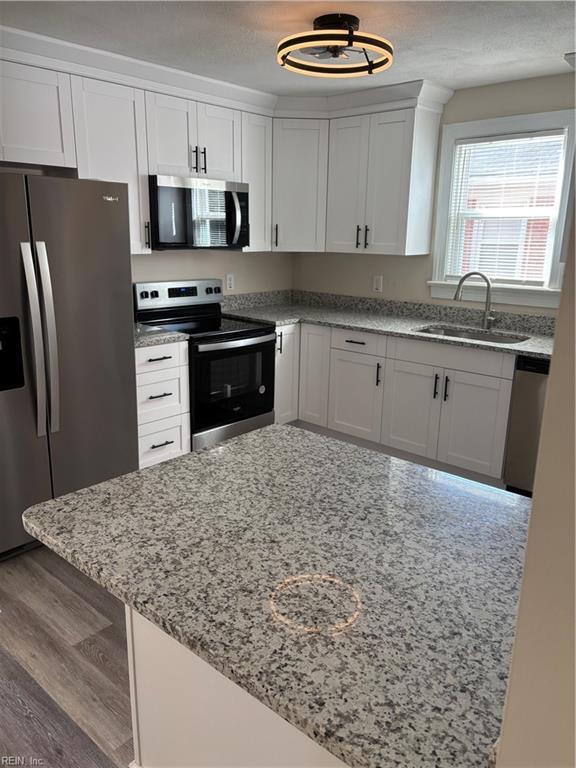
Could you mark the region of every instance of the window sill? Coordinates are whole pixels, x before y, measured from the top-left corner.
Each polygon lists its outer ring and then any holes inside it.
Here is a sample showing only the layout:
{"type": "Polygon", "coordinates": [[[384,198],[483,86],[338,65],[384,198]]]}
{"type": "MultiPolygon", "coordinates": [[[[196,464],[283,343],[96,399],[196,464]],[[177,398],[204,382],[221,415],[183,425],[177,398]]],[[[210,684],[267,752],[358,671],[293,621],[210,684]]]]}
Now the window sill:
{"type": "MultiPolygon", "coordinates": [[[[560,299],[560,289],[555,289],[509,285],[493,285],[492,290],[492,304],[501,304],[547,308],[558,308],[560,299]]],[[[456,282],[436,281],[432,280],[427,283],[430,288],[431,298],[453,299],[457,284],[456,282]]],[[[469,301],[485,302],[486,285],[469,283],[464,285],[462,299],[469,301]]]]}

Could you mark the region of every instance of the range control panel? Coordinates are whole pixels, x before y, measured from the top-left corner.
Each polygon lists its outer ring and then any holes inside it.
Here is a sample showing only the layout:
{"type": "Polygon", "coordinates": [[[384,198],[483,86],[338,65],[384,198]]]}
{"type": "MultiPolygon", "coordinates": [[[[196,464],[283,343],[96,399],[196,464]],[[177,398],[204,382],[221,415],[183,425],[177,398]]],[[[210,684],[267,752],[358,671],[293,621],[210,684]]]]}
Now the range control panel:
{"type": "Polygon", "coordinates": [[[215,279],[150,282],[133,284],[135,304],[137,310],[177,307],[214,302],[220,302],[222,298],[222,280],[215,278],[215,279]]]}

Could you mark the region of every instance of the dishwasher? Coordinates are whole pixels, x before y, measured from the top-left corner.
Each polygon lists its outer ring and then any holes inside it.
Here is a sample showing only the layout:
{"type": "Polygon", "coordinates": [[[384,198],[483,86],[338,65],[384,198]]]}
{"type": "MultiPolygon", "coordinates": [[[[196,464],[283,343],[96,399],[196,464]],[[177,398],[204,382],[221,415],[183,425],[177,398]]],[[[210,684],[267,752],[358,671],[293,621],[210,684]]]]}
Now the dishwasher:
{"type": "Polygon", "coordinates": [[[522,356],[517,356],[512,391],[505,463],[504,468],[504,480],[507,489],[527,495],[532,495],[542,420],[549,367],[549,360],[522,356]]]}

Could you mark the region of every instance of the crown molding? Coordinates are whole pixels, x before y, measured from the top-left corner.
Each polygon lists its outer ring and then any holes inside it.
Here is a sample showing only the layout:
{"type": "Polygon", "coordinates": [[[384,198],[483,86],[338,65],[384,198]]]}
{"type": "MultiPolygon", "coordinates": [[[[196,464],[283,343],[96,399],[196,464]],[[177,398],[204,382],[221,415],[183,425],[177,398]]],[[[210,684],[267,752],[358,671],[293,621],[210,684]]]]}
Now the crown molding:
{"type": "Polygon", "coordinates": [[[9,27],[0,26],[0,59],[121,84],[127,86],[275,117],[310,118],[323,119],[418,107],[441,113],[444,105],[453,94],[452,90],[425,80],[383,86],[342,94],[327,96],[315,96],[283,97],[133,58],[9,27]]]}

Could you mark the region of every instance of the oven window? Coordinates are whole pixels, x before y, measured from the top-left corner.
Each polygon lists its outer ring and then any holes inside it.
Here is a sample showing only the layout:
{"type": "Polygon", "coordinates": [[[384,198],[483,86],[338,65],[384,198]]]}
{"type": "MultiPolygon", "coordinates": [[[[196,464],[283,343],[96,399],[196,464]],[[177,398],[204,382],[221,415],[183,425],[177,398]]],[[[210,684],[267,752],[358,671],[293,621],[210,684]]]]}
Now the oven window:
{"type": "Polygon", "coordinates": [[[272,411],[274,400],[274,342],[267,342],[254,347],[198,353],[193,356],[192,364],[193,368],[192,408],[193,430],[196,432],[248,418],[272,411]]]}

